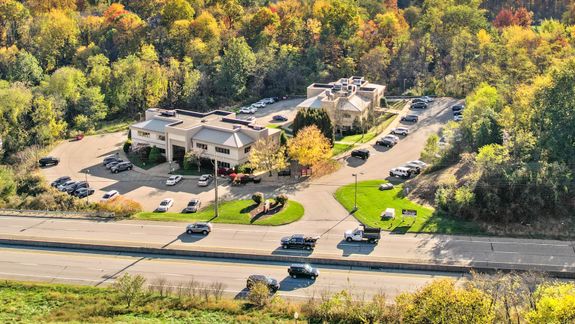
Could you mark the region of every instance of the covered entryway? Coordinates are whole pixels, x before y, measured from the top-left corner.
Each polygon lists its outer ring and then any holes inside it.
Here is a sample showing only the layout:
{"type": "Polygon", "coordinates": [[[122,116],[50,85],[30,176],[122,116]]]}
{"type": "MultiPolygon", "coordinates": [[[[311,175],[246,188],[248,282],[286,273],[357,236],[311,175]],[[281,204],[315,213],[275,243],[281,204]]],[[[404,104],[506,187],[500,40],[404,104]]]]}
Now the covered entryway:
{"type": "Polygon", "coordinates": [[[182,146],[176,145],[172,145],[172,156],[173,161],[177,162],[180,166],[183,166],[183,162],[185,155],[186,151],[184,147],[182,146]]]}

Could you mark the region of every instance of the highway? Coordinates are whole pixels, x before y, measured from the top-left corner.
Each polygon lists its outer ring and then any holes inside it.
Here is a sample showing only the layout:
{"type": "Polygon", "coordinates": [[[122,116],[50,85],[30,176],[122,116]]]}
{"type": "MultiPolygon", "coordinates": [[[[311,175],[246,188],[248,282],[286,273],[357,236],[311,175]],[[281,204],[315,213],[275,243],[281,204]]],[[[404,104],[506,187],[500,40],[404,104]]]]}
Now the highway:
{"type": "Polygon", "coordinates": [[[246,278],[253,274],[267,275],[277,279],[281,286],[278,295],[292,299],[306,299],[347,289],[357,298],[368,298],[377,293],[384,293],[391,299],[403,292],[413,291],[438,278],[451,278],[455,280],[464,280],[461,275],[445,273],[372,270],[364,268],[319,267],[320,275],[315,282],[308,279],[293,279],[287,275],[288,264],[276,263],[244,262],[232,259],[192,259],[168,257],[153,255],[138,255],[87,253],[78,251],[34,249],[23,247],[9,247],[0,245],[0,278],[4,279],[99,286],[107,286],[124,273],[140,274],[147,278],[148,282],[153,284],[155,279],[164,278],[168,280],[170,286],[176,287],[192,280],[204,284],[219,282],[226,284],[224,294],[231,297],[244,296],[247,291],[245,287],[246,278]]]}

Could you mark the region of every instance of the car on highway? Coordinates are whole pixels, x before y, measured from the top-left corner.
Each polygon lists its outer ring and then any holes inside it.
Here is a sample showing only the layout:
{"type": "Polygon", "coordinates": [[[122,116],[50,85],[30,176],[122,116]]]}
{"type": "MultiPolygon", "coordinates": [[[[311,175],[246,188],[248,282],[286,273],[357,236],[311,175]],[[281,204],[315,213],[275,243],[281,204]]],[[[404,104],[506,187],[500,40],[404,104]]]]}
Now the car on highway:
{"type": "Polygon", "coordinates": [[[39,158],[39,163],[40,167],[44,167],[48,165],[58,165],[60,161],[58,158],[50,156],[46,157],[44,157],[40,159],[39,158]]]}
{"type": "Polygon", "coordinates": [[[413,109],[426,109],[428,107],[427,103],[423,102],[416,102],[418,103],[413,103],[410,108],[413,109]]]}
{"type": "Polygon", "coordinates": [[[75,196],[81,199],[81,198],[85,198],[95,193],[95,190],[91,188],[79,188],[81,189],[77,189],[74,193],[74,197],[75,196]]]}
{"type": "Polygon", "coordinates": [[[180,175],[171,175],[166,181],[166,185],[169,186],[173,186],[177,184],[178,183],[183,180],[183,177],[180,175]]]}
{"type": "Polygon", "coordinates": [[[115,173],[124,172],[122,171],[132,170],[133,166],[131,162],[129,162],[125,161],[127,162],[122,162],[118,163],[110,168],[111,172],[115,173]]]}
{"type": "Polygon", "coordinates": [[[170,198],[166,198],[161,201],[159,205],[156,209],[156,211],[161,212],[166,212],[170,209],[169,208],[173,206],[174,200],[175,199],[170,198]]]}
{"type": "Polygon", "coordinates": [[[246,285],[247,290],[251,290],[254,285],[258,283],[262,283],[266,285],[272,294],[279,290],[280,286],[277,280],[267,276],[261,275],[250,275],[247,280],[246,285]]]}
{"type": "Polygon", "coordinates": [[[392,168],[389,173],[390,176],[393,177],[410,178],[413,172],[412,170],[406,167],[398,167],[396,168],[392,168]]]}
{"type": "Polygon", "coordinates": [[[346,230],[344,233],[344,239],[348,242],[357,241],[355,242],[366,241],[373,244],[377,244],[377,243],[381,237],[381,229],[367,226],[361,223],[358,227],[353,230],[346,230]]]}
{"type": "Polygon", "coordinates": [[[105,193],[100,200],[102,202],[106,202],[112,200],[116,198],[120,195],[118,191],[116,190],[112,190],[105,193]]]}
{"type": "Polygon", "coordinates": [[[73,180],[69,180],[57,186],[57,189],[60,191],[65,192],[67,187],[68,187],[77,182],[73,180]]]}
{"type": "Polygon", "coordinates": [[[292,264],[288,269],[288,274],[293,278],[303,277],[307,277],[313,280],[314,280],[320,275],[319,270],[313,267],[312,267],[308,264],[292,264]]]}
{"type": "Polygon", "coordinates": [[[380,138],[380,139],[376,141],[376,145],[388,147],[392,147],[396,145],[396,142],[390,139],[383,137],[385,138],[380,138]]]}
{"type": "Polygon", "coordinates": [[[186,213],[192,213],[196,212],[200,209],[201,205],[201,201],[198,199],[194,198],[189,201],[187,205],[184,209],[183,212],[186,213]]]}
{"type": "Polygon", "coordinates": [[[401,121],[410,122],[418,122],[418,117],[419,116],[410,114],[408,115],[404,115],[406,116],[401,117],[401,121]]]}
{"type": "Polygon", "coordinates": [[[281,245],[283,249],[294,248],[304,249],[309,250],[314,250],[316,243],[320,236],[306,236],[302,234],[294,234],[294,235],[281,238],[281,245]]]}
{"type": "Polygon", "coordinates": [[[282,115],[274,115],[272,119],[275,121],[277,121],[284,122],[288,120],[288,118],[286,116],[282,115]]]}
{"type": "Polygon", "coordinates": [[[62,176],[51,182],[51,187],[55,187],[56,188],[60,185],[66,182],[71,180],[72,179],[68,176],[62,176]]]}
{"type": "Polygon", "coordinates": [[[189,234],[200,233],[204,235],[208,235],[212,230],[212,224],[208,222],[198,222],[191,224],[187,225],[186,229],[186,233],[189,234]]]}
{"type": "Polygon", "coordinates": [[[204,174],[203,176],[202,174],[198,180],[198,186],[203,187],[205,187],[209,185],[213,180],[213,176],[210,174],[204,174]]]}
{"type": "Polygon", "coordinates": [[[355,157],[360,158],[366,160],[369,158],[370,154],[370,152],[366,149],[356,149],[358,150],[353,150],[351,153],[351,157],[355,157]]]}
{"type": "Polygon", "coordinates": [[[404,127],[397,127],[391,130],[391,134],[398,135],[407,136],[409,133],[410,132],[408,128],[404,127]]]}

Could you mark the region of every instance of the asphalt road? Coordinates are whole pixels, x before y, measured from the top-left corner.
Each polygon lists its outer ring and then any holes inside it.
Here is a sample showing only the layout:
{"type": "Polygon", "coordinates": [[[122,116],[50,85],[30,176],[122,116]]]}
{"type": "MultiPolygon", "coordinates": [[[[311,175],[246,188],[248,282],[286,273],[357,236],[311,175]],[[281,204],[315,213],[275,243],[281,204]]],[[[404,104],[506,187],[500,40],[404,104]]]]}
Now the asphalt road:
{"type": "Polygon", "coordinates": [[[361,268],[321,267],[319,276],[316,281],[301,278],[293,279],[287,275],[288,264],[276,263],[243,262],[238,260],[165,258],[154,255],[139,255],[84,253],[73,251],[65,251],[34,249],[18,247],[6,247],[0,245],[0,278],[24,281],[33,281],[87,285],[94,286],[104,286],[112,284],[116,278],[125,273],[144,275],[152,285],[157,278],[167,279],[170,286],[174,288],[192,280],[205,284],[220,282],[225,284],[225,294],[234,297],[240,297],[246,294],[245,284],[248,276],[254,274],[261,274],[273,277],[280,283],[279,295],[294,299],[306,299],[344,290],[348,290],[357,298],[369,298],[375,294],[383,292],[390,299],[403,292],[413,291],[438,278],[451,278],[458,281],[464,277],[452,274],[428,272],[406,272],[375,270],[361,268]]]}

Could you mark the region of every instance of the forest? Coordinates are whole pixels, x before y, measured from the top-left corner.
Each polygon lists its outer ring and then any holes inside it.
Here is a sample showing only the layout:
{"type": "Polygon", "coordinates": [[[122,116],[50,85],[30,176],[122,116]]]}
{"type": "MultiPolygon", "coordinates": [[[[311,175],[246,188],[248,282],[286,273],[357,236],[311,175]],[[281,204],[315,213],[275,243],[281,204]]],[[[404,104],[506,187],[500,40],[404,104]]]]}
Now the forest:
{"type": "MultiPolygon", "coordinates": [[[[362,75],[371,81],[387,85],[388,94],[431,94],[441,96],[468,97],[464,123],[445,128],[450,146],[431,156],[437,168],[461,162],[462,158],[470,163],[471,175],[458,183],[442,185],[436,197],[436,205],[450,214],[473,219],[495,219],[507,222],[526,222],[543,214],[555,217],[567,216],[575,204],[573,182],[575,147],[575,58],[575,4],[567,1],[393,0],[283,0],[275,2],[256,0],[133,0],[129,1],[67,0],[0,0],[0,137],[2,141],[1,159],[8,164],[18,163],[22,151],[29,146],[43,147],[76,132],[85,132],[98,128],[103,122],[138,117],[149,107],[179,108],[203,111],[234,106],[264,96],[303,94],[306,86],[311,82],[332,80],[341,76],[362,75]]],[[[0,200],[20,189],[0,184],[0,200]]],[[[426,149],[431,152],[438,151],[432,140],[426,149]]],[[[3,168],[0,175],[14,172],[3,168]]]]}

